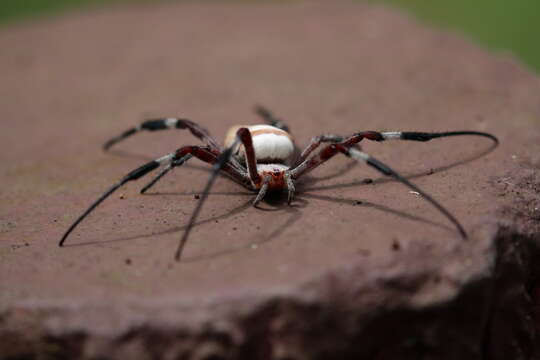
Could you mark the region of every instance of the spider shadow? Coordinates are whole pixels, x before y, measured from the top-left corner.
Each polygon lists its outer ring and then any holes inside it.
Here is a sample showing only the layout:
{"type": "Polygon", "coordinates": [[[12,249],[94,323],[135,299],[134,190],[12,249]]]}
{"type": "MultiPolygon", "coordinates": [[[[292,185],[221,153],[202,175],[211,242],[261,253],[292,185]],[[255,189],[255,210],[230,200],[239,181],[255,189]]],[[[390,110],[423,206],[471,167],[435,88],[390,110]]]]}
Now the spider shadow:
{"type": "MultiPolygon", "coordinates": [[[[107,240],[97,241],[89,241],[80,243],[72,244],[65,244],[64,247],[72,247],[92,245],[120,242],[134,240],[156,236],[165,235],[185,230],[187,228],[187,224],[182,226],[178,226],[159,232],[153,232],[149,234],[137,235],[126,237],[107,240]]],[[[208,223],[221,220],[226,219],[248,209],[251,205],[252,200],[251,199],[247,201],[236,207],[224,214],[215,216],[202,220],[195,222],[194,226],[202,225],[208,223]]]]}
{"type": "MultiPolygon", "coordinates": [[[[255,245],[258,246],[277,238],[288,228],[301,218],[301,213],[299,209],[305,207],[307,202],[304,200],[298,200],[302,205],[286,206],[279,195],[275,196],[271,196],[270,201],[266,203],[272,207],[260,209],[267,211],[277,211],[285,209],[286,212],[291,213],[291,215],[282,225],[276,226],[272,232],[256,241],[242,245],[217,251],[212,253],[201,255],[197,255],[184,258],[180,261],[189,263],[211,259],[248,249],[255,245]]],[[[149,238],[159,236],[166,235],[183,231],[187,228],[187,223],[186,225],[174,227],[163,231],[108,240],[100,241],[89,241],[81,243],[63,245],[66,247],[73,247],[112,243],[149,238]]],[[[222,215],[214,216],[196,222],[193,226],[197,226],[229,218],[246,210],[252,206],[252,198],[222,215]]],[[[208,195],[220,194],[231,195],[254,195],[250,193],[228,192],[212,193],[208,195]]],[[[172,193],[175,195],[192,195],[197,193],[186,193],[182,194],[176,193],[172,193]]],[[[159,193],[147,195],[164,195],[159,193]]]]}
{"type": "Polygon", "coordinates": [[[439,228],[452,233],[456,232],[454,228],[435,221],[390,208],[389,207],[367,201],[354,199],[333,197],[325,195],[306,193],[302,193],[301,197],[311,198],[319,200],[348,205],[352,207],[362,207],[374,209],[380,211],[401,217],[413,221],[419,222],[439,228]]]}
{"type": "Polygon", "coordinates": [[[259,240],[242,245],[221,250],[209,254],[190,256],[192,257],[186,257],[181,260],[182,262],[189,263],[213,259],[231,254],[239,251],[243,251],[254,247],[255,246],[260,246],[273,240],[278,238],[284,231],[290,227],[300,219],[302,215],[299,209],[305,207],[307,201],[301,199],[302,205],[300,206],[297,205],[293,206],[278,206],[280,209],[275,210],[283,210],[286,212],[291,214],[282,225],[277,225],[273,231],[259,240]]]}

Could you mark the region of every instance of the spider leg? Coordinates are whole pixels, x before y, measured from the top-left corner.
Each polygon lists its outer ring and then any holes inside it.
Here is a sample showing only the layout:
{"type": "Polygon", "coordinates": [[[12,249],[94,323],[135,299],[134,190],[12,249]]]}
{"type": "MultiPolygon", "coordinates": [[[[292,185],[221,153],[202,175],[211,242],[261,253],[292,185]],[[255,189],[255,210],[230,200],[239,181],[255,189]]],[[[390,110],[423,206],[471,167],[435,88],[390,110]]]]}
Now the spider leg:
{"type": "Polygon", "coordinates": [[[285,172],[285,179],[287,187],[288,197],[287,201],[288,205],[290,205],[293,199],[295,191],[295,187],[294,182],[289,172],[285,172]]]}
{"type": "Polygon", "coordinates": [[[118,189],[125,184],[130,181],[136,180],[157,168],[164,163],[174,156],[174,153],[171,153],[155,160],[149,162],[141,166],[130,172],[119,181],[110,188],[103,194],[93,203],[90,206],[68,229],[60,240],[59,244],[60,248],[64,243],[68,236],[83,219],[88,215],[102,202],[118,189]]]}
{"type": "Polygon", "coordinates": [[[367,131],[357,133],[351,136],[344,141],[343,142],[344,145],[349,146],[356,144],[365,138],[366,139],[381,142],[379,141],[392,140],[405,140],[425,142],[437,138],[468,135],[485,137],[489,138],[498,144],[498,139],[493,135],[488,133],[475,131],[463,131],[441,132],[401,132],[397,131],[391,132],[385,132],[367,131]]]}
{"type": "Polygon", "coordinates": [[[140,193],[143,194],[153,186],[158,181],[171,170],[175,167],[182,165],[194,155],[188,154],[184,156],[184,157],[177,160],[172,160],[167,163],[164,167],[159,174],[140,190],[140,193]]]}
{"type": "MultiPolygon", "coordinates": [[[[263,188],[265,184],[261,185],[262,180],[257,170],[256,159],[251,134],[247,128],[241,128],[237,130],[234,142],[224,151],[215,160],[212,173],[202,193],[201,198],[193,212],[175,253],[175,260],[180,260],[182,252],[191,231],[194,225],[198,215],[219,172],[231,166],[230,160],[233,153],[241,143],[244,147],[250,185],[245,187],[251,188],[251,190],[255,190],[259,188],[259,196],[262,192],[261,200],[267,190],[263,188]]],[[[255,199],[254,206],[257,202],[257,199],[255,199]]]]}
{"type": "Polygon", "coordinates": [[[455,217],[445,208],[433,198],[401,175],[383,163],[367,154],[355,148],[348,147],[343,143],[339,144],[332,144],[327,146],[316,155],[312,157],[294,169],[290,170],[290,176],[295,179],[308,172],[330,159],[338,153],[342,153],[356,160],[365,162],[383,174],[394,178],[418,193],[448,218],[456,227],[463,238],[466,239],[467,235],[463,227],[455,217]]]}
{"type": "MultiPolygon", "coordinates": [[[[182,159],[186,159],[190,155],[208,163],[213,164],[217,162],[220,152],[216,150],[211,150],[207,147],[195,146],[185,146],[172,153],[166,155],[143,165],[130,172],[98,198],[68,229],[59,242],[59,246],[62,246],[69,235],[83,219],[87,216],[101,203],[117,190],[125,184],[130,181],[136,180],[156,169],[160,166],[166,164],[171,164],[182,159]]],[[[219,168],[229,175],[235,180],[246,187],[250,188],[250,180],[245,173],[238,172],[236,168],[227,163],[225,163],[219,168]]]]}
{"type": "Polygon", "coordinates": [[[246,163],[249,176],[254,187],[257,187],[262,181],[261,177],[258,173],[257,168],[256,157],[251,134],[249,130],[245,127],[237,130],[236,136],[242,144],[244,146],[245,158],[246,163]]]}
{"type": "Polygon", "coordinates": [[[282,120],[275,117],[273,115],[268,109],[260,105],[256,105],[255,110],[256,114],[260,116],[264,121],[270,125],[278,128],[283,130],[287,132],[289,132],[289,126],[282,121],[282,120]]]}
{"type": "Polygon", "coordinates": [[[305,160],[297,166],[293,167],[286,172],[287,175],[290,179],[295,180],[314,169],[328,160],[334,156],[338,153],[337,145],[344,146],[340,144],[333,143],[333,144],[328,145],[315,155],[305,160]]]}
{"type": "Polygon", "coordinates": [[[327,134],[328,135],[321,135],[311,138],[310,142],[304,149],[301,153],[299,157],[295,161],[293,167],[294,167],[306,160],[309,155],[321,145],[321,143],[329,143],[327,142],[336,143],[342,142],[345,138],[343,136],[327,134]]]}
{"type": "MultiPolygon", "coordinates": [[[[380,142],[387,140],[408,140],[425,142],[436,138],[467,135],[480,136],[489,138],[498,144],[498,139],[493,135],[485,132],[469,131],[461,131],[433,133],[421,132],[387,132],[365,131],[354,134],[339,143],[347,148],[354,147],[356,150],[361,151],[357,145],[364,139],[380,142]]],[[[310,153],[323,142],[332,142],[332,134],[325,138],[323,134],[323,136],[313,138],[300,157],[301,162],[297,160],[297,165],[292,167],[291,172],[291,176],[295,179],[299,177],[304,173],[309,171],[321,164],[319,156],[326,156],[329,152],[328,147],[317,156],[307,159],[310,153]]]]}
{"type": "Polygon", "coordinates": [[[260,201],[262,201],[262,200],[266,194],[269,186],[270,176],[265,176],[262,181],[262,184],[257,195],[252,204],[255,208],[257,206],[260,201]]]}
{"type": "Polygon", "coordinates": [[[383,163],[364,152],[358,150],[354,148],[341,147],[339,150],[346,155],[358,161],[363,161],[383,174],[394,178],[418,193],[448,218],[456,227],[463,238],[467,240],[467,235],[463,227],[459,222],[449,211],[433,198],[422,190],[395,171],[383,163]]]}
{"type": "Polygon", "coordinates": [[[209,192],[219,172],[225,167],[226,167],[235,149],[241,141],[238,133],[241,129],[237,133],[235,140],[232,144],[219,155],[213,164],[213,171],[203,191],[200,199],[191,216],[184,232],[181,238],[175,254],[175,260],[179,261],[181,257],[183,250],[192,229],[205,201],[206,201],[209,192]]]}
{"type": "MultiPolygon", "coordinates": [[[[140,193],[143,194],[147,191],[165,175],[174,168],[182,165],[194,156],[191,152],[189,152],[181,157],[171,159],[166,164],[159,174],[140,190],[140,193]]],[[[233,179],[233,180],[242,185],[250,190],[252,189],[250,180],[245,169],[235,162],[229,162],[222,170],[233,179]]],[[[215,150],[213,151],[205,147],[197,147],[191,146],[189,147],[184,147],[190,149],[190,151],[200,152],[200,149],[204,149],[214,154],[215,159],[206,162],[213,163],[220,153],[221,152],[215,150]]],[[[185,152],[185,150],[179,150],[178,154],[185,152]]],[[[195,156],[200,159],[202,155],[199,152],[199,156],[195,156]]]]}
{"type": "Polygon", "coordinates": [[[217,150],[221,150],[221,148],[218,144],[212,137],[207,130],[194,122],[186,119],[172,118],[161,118],[159,119],[150,119],[143,122],[138,126],[127,130],[120,135],[109,140],[103,145],[103,149],[106,151],[115,144],[141,131],[152,131],[172,129],[188,129],[193,135],[201,140],[213,149],[217,150]]]}

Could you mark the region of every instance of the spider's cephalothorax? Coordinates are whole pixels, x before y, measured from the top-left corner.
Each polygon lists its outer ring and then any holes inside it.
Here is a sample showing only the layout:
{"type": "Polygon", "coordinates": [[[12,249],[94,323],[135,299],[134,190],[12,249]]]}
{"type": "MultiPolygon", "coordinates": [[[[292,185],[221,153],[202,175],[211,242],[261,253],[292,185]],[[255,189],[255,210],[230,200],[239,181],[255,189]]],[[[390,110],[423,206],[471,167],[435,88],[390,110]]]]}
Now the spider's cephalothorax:
{"type": "Polygon", "coordinates": [[[192,227],[218,173],[223,172],[248,189],[257,193],[253,203],[257,205],[269,191],[288,191],[288,203],[292,201],[295,189],[294,181],[340,153],[372,167],[383,174],[394,178],[418,193],[448,218],[456,227],[462,237],[467,238],[466,233],[462,226],[451,213],[433,198],[386,165],[361,150],[358,145],[364,139],[381,142],[387,140],[408,140],[425,142],[435,138],[452,136],[471,135],[487,137],[498,143],[497,137],[487,133],[474,131],[459,131],[435,133],[394,131],[390,132],[367,131],[355,133],[349,136],[323,135],[314,137],[296,159],[294,142],[285,123],[275,117],[265,108],[257,107],[256,111],[267,124],[248,126],[234,126],[227,132],[223,148],[218,144],[204,128],[189,120],[174,118],[166,118],[147,120],[137,127],[132,128],[105,143],[104,148],[106,150],[116,143],[142,130],[151,131],[170,129],[187,129],[204,143],[204,146],[183,146],[175,151],[143,165],[127,174],[100,197],[71,225],[58,244],[62,247],[66,239],[76,226],[105,199],[127,182],[135,180],[160,167],[161,171],[154,179],[141,189],[141,193],[145,192],[174,167],[180,166],[193,157],[213,165],[213,171],[202,193],[202,197],[192,214],[174,257],[179,259],[192,227]],[[327,144],[318,153],[311,155],[323,143],[327,144]]]}

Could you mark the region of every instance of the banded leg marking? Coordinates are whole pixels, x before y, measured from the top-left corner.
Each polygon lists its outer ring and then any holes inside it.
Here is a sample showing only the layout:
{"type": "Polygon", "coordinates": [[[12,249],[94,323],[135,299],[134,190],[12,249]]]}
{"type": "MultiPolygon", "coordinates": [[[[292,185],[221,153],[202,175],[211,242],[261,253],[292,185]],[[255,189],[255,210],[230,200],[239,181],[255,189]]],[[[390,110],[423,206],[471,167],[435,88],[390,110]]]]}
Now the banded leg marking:
{"type": "Polygon", "coordinates": [[[171,159],[165,166],[158,175],[140,190],[140,193],[143,194],[147,191],[154,185],[165,175],[171,170],[175,167],[183,165],[184,163],[193,157],[193,155],[189,154],[188,154],[184,156],[184,157],[177,160],[171,159]]]}
{"type": "Polygon", "coordinates": [[[343,147],[340,151],[354,159],[365,162],[370,166],[374,168],[383,174],[394,178],[418,193],[426,200],[431,203],[434,207],[446,216],[456,227],[461,235],[464,239],[468,238],[467,234],[463,227],[455,217],[444,207],[432,197],[398,173],[380,161],[374,158],[366,153],[353,148],[347,149],[343,147]]]}
{"type": "Polygon", "coordinates": [[[334,156],[338,153],[342,153],[358,161],[363,161],[383,174],[394,178],[418,193],[426,200],[432,204],[438,210],[446,216],[448,220],[454,224],[463,238],[467,240],[467,235],[463,227],[455,217],[445,208],[433,198],[401,175],[383,163],[367,154],[355,148],[345,145],[346,141],[340,144],[331,144],[321,150],[317,155],[312,157],[290,172],[293,180],[304,174],[314,169],[334,156]]]}
{"type": "Polygon", "coordinates": [[[171,153],[155,160],[149,162],[141,166],[130,172],[105,192],[93,203],[90,206],[68,229],[64,234],[58,245],[62,247],[70,233],[77,227],[79,223],[95,209],[102,202],[118,189],[128,182],[136,180],[156,169],[161,165],[168,162],[175,154],[171,153]]]}
{"type": "Polygon", "coordinates": [[[212,137],[207,130],[194,122],[186,119],[174,118],[161,118],[159,119],[151,119],[145,121],[138,126],[127,130],[120,135],[109,140],[103,145],[103,149],[106,151],[115,144],[141,131],[154,131],[172,129],[187,129],[196,137],[205,143],[213,149],[220,150],[222,149],[212,137]]]}
{"type": "Polygon", "coordinates": [[[385,132],[367,131],[365,132],[361,132],[354,134],[346,140],[345,139],[344,144],[349,146],[357,143],[364,139],[375,141],[396,140],[404,140],[426,142],[436,138],[441,138],[445,137],[470,135],[475,136],[487,137],[497,143],[499,142],[497,138],[489,133],[473,131],[464,131],[442,132],[399,132],[401,131],[385,132]]]}

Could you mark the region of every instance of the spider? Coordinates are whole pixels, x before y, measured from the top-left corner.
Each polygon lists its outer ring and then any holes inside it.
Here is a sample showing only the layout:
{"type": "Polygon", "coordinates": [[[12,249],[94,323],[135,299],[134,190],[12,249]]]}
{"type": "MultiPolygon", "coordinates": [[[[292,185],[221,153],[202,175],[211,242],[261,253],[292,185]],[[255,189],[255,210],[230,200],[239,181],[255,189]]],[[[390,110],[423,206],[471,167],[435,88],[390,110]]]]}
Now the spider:
{"type": "Polygon", "coordinates": [[[115,137],[106,142],[103,147],[105,152],[115,144],[141,131],[153,131],[171,129],[187,129],[206,145],[184,146],[171,153],[151,161],[131,171],[99,197],[68,229],[59,242],[59,246],[63,246],[68,236],[85,217],[114,192],[128,182],[136,180],[162,166],[162,169],[154,179],[141,189],[140,194],[144,193],[173,168],[180,166],[193,157],[214,166],[208,181],[184,231],[175,254],[175,259],[179,261],[191,230],[217,176],[221,171],[241,185],[257,194],[253,202],[254,207],[270,192],[284,191],[288,192],[287,203],[291,205],[295,191],[295,181],[338,154],[342,154],[372,167],[384,175],[394,178],[419,194],[452,222],[463,239],[467,239],[467,233],[458,220],[444,207],[432,197],[385,164],[361,150],[359,143],[364,139],[379,142],[389,140],[407,140],[424,142],[437,138],[466,135],[480,136],[489,138],[498,144],[498,139],[489,133],[473,131],[430,132],[412,132],[392,131],[388,132],[366,131],[355,133],[349,136],[321,135],[313,137],[303,151],[298,155],[287,125],[264,107],[256,106],[256,113],[264,120],[265,124],[249,126],[232,126],[225,136],[224,148],[218,144],[206,129],[187,119],[173,118],[164,118],[147,120],[115,137]],[[324,143],[323,149],[313,155],[311,154],[324,143]]]}

